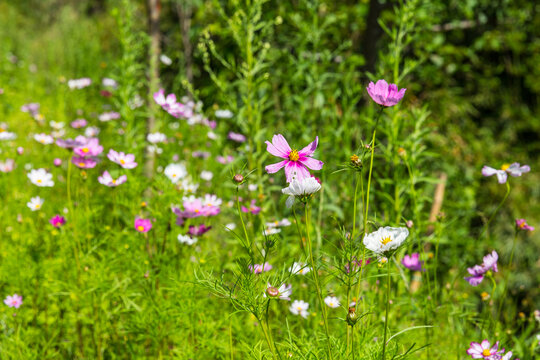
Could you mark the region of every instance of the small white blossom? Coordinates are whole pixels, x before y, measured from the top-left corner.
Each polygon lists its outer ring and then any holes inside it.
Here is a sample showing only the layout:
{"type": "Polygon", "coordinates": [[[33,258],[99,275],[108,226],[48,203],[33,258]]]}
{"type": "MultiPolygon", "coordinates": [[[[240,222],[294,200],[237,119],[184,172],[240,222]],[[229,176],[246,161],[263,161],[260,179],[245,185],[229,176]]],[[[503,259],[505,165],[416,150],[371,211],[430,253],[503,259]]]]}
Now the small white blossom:
{"type": "Polygon", "coordinates": [[[35,140],[45,145],[48,145],[53,143],[54,142],[54,138],[52,136],[42,133],[40,134],[35,134],[34,137],[35,140]]]}
{"type": "Polygon", "coordinates": [[[147,135],[147,140],[151,143],[153,144],[165,142],[167,139],[166,135],[158,132],[154,132],[156,133],[151,133],[147,135]]]}
{"type": "Polygon", "coordinates": [[[228,119],[233,117],[233,113],[229,110],[225,109],[219,109],[215,111],[215,116],[218,118],[223,118],[228,119]]]}
{"type": "Polygon", "coordinates": [[[187,175],[187,171],[184,165],[182,164],[170,164],[164,169],[164,174],[175,184],[187,175]]]}
{"type": "Polygon", "coordinates": [[[28,177],[32,183],[38,186],[43,187],[50,187],[54,186],[54,182],[52,179],[52,174],[48,173],[45,169],[41,168],[36,170],[31,170],[29,174],[28,172],[28,177]]]}
{"type": "Polygon", "coordinates": [[[36,197],[32,197],[28,203],[27,202],[27,206],[31,209],[29,210],[35,211],[40,210],[42,207],[44,200],[38,196],[36,197]]]}
{"type": "Polygon", "coordinates": [[[376,231],[369,234],[365,236],[363,242],[366,248],[380,255],[396,249],[405,241],[409,234],[408,228],[402,227],[397,228],[391,227],[381,227],[376,231]]]}
{"type": "Polygon", "coordinates": [[[208,181],[212,180],[213,176],[213,173],[210,171],[202,171],[200,175],[201,179],[208,181]]]}
{"type": "Polygon", "coordinates": [[[341,305],[339,300],[337,297],[333,296],[327,296],[324,300],[325,304],[331,308],[336,308],[340,306],[341,305]]]}
{"type": "Polygon", "coordinates": [[[292,266],[289,268],[289,272],[291,272],[291,274],[295,275],[297,274],[304,275],[310,272],[311,270],[312,269],[305,264],[306,263],[298,262],[294,262],[292,266]]]}
{"type": "Polygon", "coordinates": [[[193,245],[197,242],[197,238],[195,237],[191,238],[190,236],[186,235],[179,234],[177,238],[180,243],[188,245],[193,245]]]}
{"type": "Polygon", "coordinates": [[[296,196],[297,197],[304,198],[317,192],[321,189],[321,185],[315,178],[311,177],[307,177],[299,181],[295,179],[291,182],[287,188],[282,189],[282,193],[289,196],[285,205],[289,208],[293,205],[296,196]]]}
{"type": "Polygon", "coordinates": [[[300,315],[304,318],[307,318],[309,314],[308,310],[309,306],[309,304],[308,303],[303,301],[304,300],[294,300],[291,305],[290,308],[291,313],[295,315],[300,315]]]}

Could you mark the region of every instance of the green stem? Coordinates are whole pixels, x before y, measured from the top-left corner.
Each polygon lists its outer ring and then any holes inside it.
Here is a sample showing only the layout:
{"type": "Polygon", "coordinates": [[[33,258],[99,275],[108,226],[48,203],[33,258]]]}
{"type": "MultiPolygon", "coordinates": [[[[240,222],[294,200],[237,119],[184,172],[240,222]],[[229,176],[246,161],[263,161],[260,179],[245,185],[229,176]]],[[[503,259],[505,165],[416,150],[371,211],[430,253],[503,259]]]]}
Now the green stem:
{"type": "MultiPolygon", "coordinates": [[[[241,223],[245,238],[245,242],[244,247],[248,250],[251,260],[252,266],[254,263],[252,245],[250,242],[248,233],[242,215],[241,208],[239,200],[239,190],[237,186],[236,191],[236,203],[237,207],[238,215],[241,221],[241,223]]],[[[263,266],[264,268],[264,263],[263,266]]]]}
{"type": "Polygon", "coordinates": [[[390,261],[391,260],[387,259],[387,284],[386,303],[385,318],[384,333],[383,348],[381,360],[385,360],[386,344],[387,335],[388,321],[389,304],[390,296],[390,287],[391,283],[390,272],[390,261]]]}
{"type": "Polygon", "coordinates": [[[508,267],[508,269],[505,274],[505,285],[503,290],[503,294],[501,299],[497,313],[497,319],[499,319],[502,309],[504,305],[508,288],[508,282],[509,274],[512,268],[515,249],[517,241],[518,233],[519,230],[516,227],[515,234],[513,239],[513,243],[509,262],[508,267]]]}
{"type": "Polygon", "coordinates": [[[318,298],[320,303],[323,320],[326,335],[327,339],[327,345],[328,349],[329,359],[333,360],[333,354],[332,354],[330,338],[327,320],[326,310],[321,291],[320,286],[318,272],[317,268],[314,261],[312,244],[309,229],[309,218],[308,205],[306,202],[305,207],[306,234],[308,245],[310,263],[312,270],[313,277],[315,284],[318,298]]]}
{"type": "Polygon", "coordinates": [[[485,226],[480,238],[485,234],[489,234],[489,226],[493,219],[507,199],[509,195],[511,188],[510,190],[510,185],[508,181],[506,183],[507,190],[502,200],[497,207],[489,219],[485,226]]]}

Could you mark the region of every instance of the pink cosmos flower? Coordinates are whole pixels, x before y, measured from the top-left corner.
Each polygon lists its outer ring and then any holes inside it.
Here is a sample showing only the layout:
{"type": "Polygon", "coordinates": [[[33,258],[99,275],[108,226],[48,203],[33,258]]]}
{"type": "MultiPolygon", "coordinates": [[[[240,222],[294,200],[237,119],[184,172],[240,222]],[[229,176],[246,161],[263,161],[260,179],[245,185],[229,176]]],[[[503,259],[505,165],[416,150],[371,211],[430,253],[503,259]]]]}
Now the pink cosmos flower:
{"type": "Polygon", "coordinates": [[[533,231],[535,228],[527,224],[526,220],[524,219],[516,219],[516,225],[518,229],[528,231],[533,231]]]}
{"type": "Polygon", "coordinates": [[[494,251],[490,254],[484,256],[482,265],[476,265],[471,268],[467,268],[467,270],[471,276],[469,277],[465,277],[465,280],[469,282],[473,286],[477,286],[483,281],[485,273],[486,273],[490,270],[495,271],[493,272],[498,272],[497,262],[498,260],[498,255],[496,251],[494,251]]]}
{"type": "Polygon", "coordinates": [[[66,221],[64,217],[60,215],[56,215],[49,220],[49,221],[52,226],[56,228],[58,228],[62,226],[66,223],[66,221]]]}
{"type": "Polygon", "coordinates": [[[198,225],[200,226],[196,226],[190,225],[189,227],[188,234],[192,236],[201,236],[207,232],[211,229],[211,226],[206,226],[203,224],[198,225]]]}
{"type": "Polygon", "coordinates": [[[396,105],[404,96],[406,90],[405,88],[398,90],[397,84],[389,84],[384,80],[378,80],[376,84],[371,81],[366,89],[371,98],[378,104],[388,107],[396,105]]]}
{"type": "Polygon", "coordinates": [[[71,123],[70,125],[74,128],[76,129],[84,127],[87,125],[87,120],[85,119],[79,118],[81,119],[77,119],[72,122],[71,123]]]}
{"type": "Polygon", "coordinates": [[[181,117],[186,118],[191,117],[193,113],[191,107],[188,106],[176,101],[176,95],[172,94],[168,94],[165,98],[164,89],[160,89],[160,90],[152,95],[156,103],[162,107],[166,111],[171,115],[177,118],[181,117]]]}
{"type": "Polygon", "coordinates": [[[513,163],[511,164],[504,164],[500,170],[492,168],[488,166],[484,166],[482,169],[482,175],[488,177],[494,175],[496,175],[500,184],[506,183],[507,179],[507,173],[514,177],[518,177],[525,173],[530,171],[530,167],[527,165],[522,166],[518,163],[513,163]]]}
{"type": "Polygon", "coordinates": [[[116,163],[118,164],[123,168],[127,169],[131,169],[135,168],[138,164],[134,161],[135,159],[135,155],[131,154],[126,154],[122,152],[117,152],[112,149],[111,149],[107,155],[107,156],[111,161],[116,163]]]}
{"type": "Polygon", "coordinates": [[[269,283],[267,283],[268,288],[267,286],[266,292],[262,295],[265,297],[270,296],[268,297],[284,300],[290,301],[290,297],[292,293],[292,285],[290,284],[283,284],[278,287],[280,288],[274,287],[269,283]]]}
{"type": "Polygon", "coordinates": [[[423,269],[423,264],[424,262],[419,260],[419,253],[414,253],[409,256],[410,255],[405,255],[402,260],[402,262],[403,266],[404,266],[410,270],[415,271],[422,271],[423,269]]]}
{"type": "Polygon", "coordinates": [[[55,158],[53,162],[54,165],[58,167],[59,166],[61,166],[62,162],[63,161],[59,158],[55,158]]]}
{"type": "Polygon", "coordinates": [[[15,163],[16,162],[12,159],[6,159],[4,162],[0,161],[0,172],[7,173],[13,171],[15,163]]]}
{"type": "Polygon", "coordinates": [[[18,309],[22,304],[23,303],[22,298],[23,297],[17,294],[15,294],[11,296],[7,296],[5,300],[4,298],[4,302],[7,306],[18,309]]]}
{"type": "Polygon", "coordinates": [[[249,270],[255,274],[260,274],[260,273],[269,271],[274,267],[267,262],[263,264],[258,264],[250,265],[248,266],[249,270]]]}
{"type": "Polygon", "coordinates": [[[73,151],[76,154],[83,157],[96,156],[103,152],[103,147],[99,143],[99,139],[95,138],[86,139],[83,137],[79,137],[74,140],[80,142],[86,140],[84,144],[74,147],[73,151]]]}
{"type": "Polygon", "coordinates": [[[233,141],[237,142],[242,143],[246,141],[246,137],[243,134],[237,133],[230,131],[228,134],[227,138],[233,141]]]}
{"type": "Polygon", "coordinates": [[[97,164],[97,162],[92,158],[88,158],[76,156],[74,156],[71,161],[75,165],[80,168],[86,169],[90,168],[94,168],[97,164]]]}
{"type": "Polygon", "coordinates": [[[259,214],[261,210],[262,209],[254,204],[256,204],[256,200],[252,200],[249,207],[242,206],[242,212],[247,213],[251,213],[255,215],[259,214]]]}
{"type": "Polygon", "coordinates": [[[98,117],[99,121],[103,122],[107,122],[112,120],[116,120],[120,118],[120,114],[118,112],[112,111],[108,111],[110,112],[105,112],[99,115],[98,117]]]}
{"type": "Polygon", "coordinates": [[[109,187],[115,187],[124,183],[128,180],[126,175],[122,175],[117,179],[113,179],[109,173],[107,172],[109,171],[104,171],[104,173],[100,176],[98,178],[99,183],[109,187]]]}
{"type": "Polygon", "coordinates": [[[134,226],[137,231],[142,233],[146,233],[152,228],[152,224],[150,220],[148,219],[136,218],[134,222],[134,226]]]}
{"type": "Polygon", "coordinates": [[[491,347],[489,340],[483,340],[480,344],[475,342],[471,342],[470,347],[467,351],[467,354],[470,355],[474,359],[500,360],[502,357],[503,352],[504,354],[504,349],[498,350],[499,343],[498,341],[491,347]]]}
{"type": "Polygon", "coordinates": [[[275,173],[282,168],[285,168],[286,180],[289,184],[294,179],[300,181],[311,176],[307,168],[314,170],[321,170],[324,163],[311,157],[318,145],[318,137],[311,143],[299,151],[290,147],[286,140],[281,134],[273,135],[272,142],[266,141],[267,147],[267,151],[273,155],[284,159],[283,161],[264,167],[268,173],[275,173]]]}
{"type": "Polygon", "coordinates": [[[234,159],[234,157],[230,155],[226,156],[217,156],[217,158],[216,158],[218,162],[225,165],[226,164],[231,163],[234,159]]]}

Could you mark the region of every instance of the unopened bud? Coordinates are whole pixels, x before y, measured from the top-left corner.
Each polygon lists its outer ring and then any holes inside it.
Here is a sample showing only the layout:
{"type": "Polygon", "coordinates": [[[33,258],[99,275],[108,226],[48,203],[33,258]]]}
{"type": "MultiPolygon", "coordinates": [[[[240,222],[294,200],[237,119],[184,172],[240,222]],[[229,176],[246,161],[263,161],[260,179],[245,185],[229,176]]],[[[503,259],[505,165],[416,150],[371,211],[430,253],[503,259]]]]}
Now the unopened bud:
{"type": "Polygon", "coordinates": [[[270,297],[275,297],[279,296],[279,290],[277,288],[273,287],[268,287],[266,290],[267,295],[270,297]]]}
{"type": "Polygon", "coordinates": [[[358,315],[357,315],[355,307],[349,307],[347,316],[346,320],[347,322],[350,326],[354,326],[358,320],[358,315]]]}
{"type": "Polygon", "coordinates": [[[243,175],[239,174],[236,174],[235,176],[234,174],[233,181],[239,184],[241,184],[244,180],[244,179],[243,175]]]}

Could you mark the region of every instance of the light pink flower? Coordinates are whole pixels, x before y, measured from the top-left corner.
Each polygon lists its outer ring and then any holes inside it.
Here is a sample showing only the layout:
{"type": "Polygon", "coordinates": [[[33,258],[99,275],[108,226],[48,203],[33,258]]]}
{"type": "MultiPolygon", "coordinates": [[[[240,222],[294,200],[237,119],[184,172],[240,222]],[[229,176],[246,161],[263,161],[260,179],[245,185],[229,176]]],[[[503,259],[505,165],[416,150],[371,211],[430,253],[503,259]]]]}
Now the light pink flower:
{"type": "Polygon", "coordinates": [[[99,143],[99,139],[95,138],[86,139],[82,136],[76,138],[76,141],[80,141],[87,140],[84,144],[77,146],[73,149],[74,153],[78,155],[83,157],[96,156],[103,152],[103,147],[99,143]]]}
{"type": "Polygon", "coordinates": [[[122,175],[117,179],[113,179],[109,173],[107,172],[109,171],[104,171],[104,173],[100,176],[98,178],[99,183],[109,187],[115,187],[124,183],[128,180],[126,175],[122,175]]]}
{"type": "Polygon", "coordinates": [[[16,162],[12,159],[6,159],[4,162],[0,161],[0,172],[7,173],[13,171],[15,163],[16,162]]]}
{"type": "Polygon", "coordinates": [[[482,175],[488,177],[494,175],[496,175],[500,184],[506,183],[507,179],[507,173],[514,177],[518,177],[525,173],[530,171],[530,167],[527,165],[522,166],[518,163],[513,163],[511,164],[504,164],[500,170],[487,166],[482,167],[482,175]]]}
{"type": "Polygon", "coordinates": [[[258,264],[250,265],[249,264],[248,269],[255,274],[261,274],[259,273],[270,271],[273,267],[272,265],[267,262],[263,264],[258,264]]]}
{"type": "Polygon", "coordinates": [[[107,155],[107,156],[111,161],[116,163],[120,165],[122,167],[126,169],[131,169],[135,168],[138,164],[134,161],[136,157],[132,154],[126,154],[122,152],[117,152],[112,149],[111,149],[107,155]]]}
{"type": "Polygon", "coordinates": [[[404,95],[406,90],[405,88],[398,90],[397,84],[389,84],[384,80],[378,80],[376,84],[370,82],[367,88],[367,91],[371,98],[378,104],[388,107],[393,106],[400,102],[404,95]]]}
{"type": "Polygon", "coordinates": [[[294,179],[300,181],[311,176],[307,168],[314,170],[321,170],[324,163],[311,157],[318,145],[318,137],[311,143],[299,151],[290,147],[286,140],[281,134],[273,135],[272,142],[266,141],[267,147],[267,151],[273,155],[284,159],[283,161],[264,167],[268,173],[275,173],[285,167],[286,181],[290,183],[294,179]]]}
{"type": "Polygon", "coordinates": [[[533,231],[535,228],[527,224],[526,220],[524,219],[516,219],[516,224],[517,228],[522,230],[529,231],[533,231]]]}
{"type": "Polygon", "coordinates": [[[93,158],[89,158],[74,156],[71,161],[75,165],[80,168],[86,169],[95,167],[97,163],[93,158]]]}
{"type": "Polygon", "coordinates": [[[15,294],[11,296],[7,296],[5,300],[4,298],[4,302],[7,306],[16,308],[17,310],[22,304],[22,296],[18,295],[19,294],[15,294]]]}
{"type": "Polygon", "coordinates": [[[480,359],[497,360],[501,359],[501,354],[504,354],[504,349],[500,350],[498,348],[499,342],[497,342],[491,347],[489,340],[483,340],[480,344],[475,342],[471,342],[470,347],[467,351],[467,354],[470,355],[474,359],[480,359]]]}

